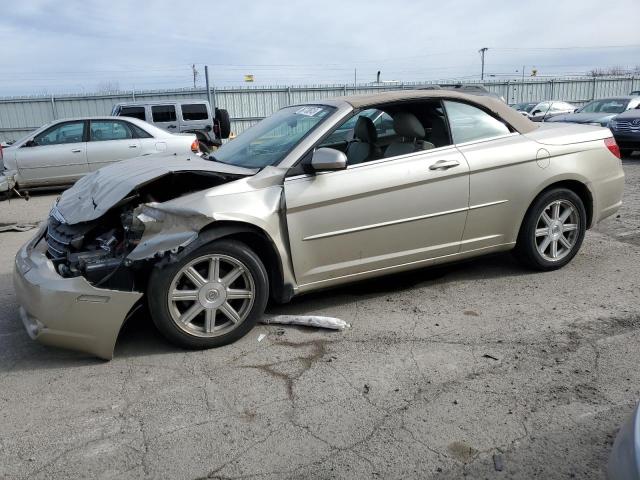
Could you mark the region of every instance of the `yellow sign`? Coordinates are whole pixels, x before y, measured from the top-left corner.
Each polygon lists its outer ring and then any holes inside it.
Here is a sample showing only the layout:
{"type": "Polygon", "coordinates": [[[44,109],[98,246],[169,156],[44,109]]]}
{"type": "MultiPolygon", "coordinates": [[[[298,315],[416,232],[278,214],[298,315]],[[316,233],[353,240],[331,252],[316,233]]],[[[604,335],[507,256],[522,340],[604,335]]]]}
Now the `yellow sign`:
{"type": "Polygon", "coordinates": [[[245,75],[244,76],[244,81],[247,82],[254,82],[254,75],[252,74],[247,74],[245,75]]]}

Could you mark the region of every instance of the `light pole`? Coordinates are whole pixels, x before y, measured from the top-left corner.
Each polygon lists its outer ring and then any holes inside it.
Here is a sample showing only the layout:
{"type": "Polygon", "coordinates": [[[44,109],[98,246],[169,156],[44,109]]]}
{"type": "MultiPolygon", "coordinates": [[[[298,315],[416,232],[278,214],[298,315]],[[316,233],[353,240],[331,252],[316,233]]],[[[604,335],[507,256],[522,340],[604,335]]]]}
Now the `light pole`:
{"type": "Polygon", "coordinates": [[[485,79],[484,78],[485,62],[485,54],[488,49],[487,47],[484,47],[480,49],[479,52],[481,56],[481,80],[485,79]]]}

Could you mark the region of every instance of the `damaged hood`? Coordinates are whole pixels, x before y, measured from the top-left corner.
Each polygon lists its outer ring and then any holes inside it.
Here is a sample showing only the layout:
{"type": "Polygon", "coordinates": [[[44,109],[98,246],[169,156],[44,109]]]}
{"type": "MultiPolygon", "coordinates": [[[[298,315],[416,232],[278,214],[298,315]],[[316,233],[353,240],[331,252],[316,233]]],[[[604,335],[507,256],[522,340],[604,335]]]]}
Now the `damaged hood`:
{"type": "Polygon", "coordinates": [[[74,224],[94,220],[101,217],[110,209],[132,193],[135,189],[164,176],[179,172],[196,172],[206,174],[213,174],[234,175],[240,177],[254,175],[259,170],[239,167],[202,159],[197,156],[172,155],[160,156],[154,155],[135,158],[114,163],[82,178],[62,194],[56,206],[58,212],[67,224],[74,224]]]}

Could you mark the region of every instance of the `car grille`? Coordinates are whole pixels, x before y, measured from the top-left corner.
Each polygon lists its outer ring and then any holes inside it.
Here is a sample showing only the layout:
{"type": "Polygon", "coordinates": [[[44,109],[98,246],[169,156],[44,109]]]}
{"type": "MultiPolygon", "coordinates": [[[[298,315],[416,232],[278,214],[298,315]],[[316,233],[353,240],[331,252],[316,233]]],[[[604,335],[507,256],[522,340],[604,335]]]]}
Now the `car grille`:
{"type": "Polygon", "coordinates": [[[91,227],[87,225],[75,225],[71,226],[61,222],[52,215],[49,216],[47,229],[46,240],[49,254],[52,259],[65,259],[69,253],[76,251],[82,244],[85,234],[91,227]]]}
{"type": "Polygon", "coordinates": [[[640,131],[640,123],[635,120],[631,121],[623,121],[619,120],[615,122],[615,126],[613,130],[621,132],[629,133],[634,132],[634,133],[640,131]]]}

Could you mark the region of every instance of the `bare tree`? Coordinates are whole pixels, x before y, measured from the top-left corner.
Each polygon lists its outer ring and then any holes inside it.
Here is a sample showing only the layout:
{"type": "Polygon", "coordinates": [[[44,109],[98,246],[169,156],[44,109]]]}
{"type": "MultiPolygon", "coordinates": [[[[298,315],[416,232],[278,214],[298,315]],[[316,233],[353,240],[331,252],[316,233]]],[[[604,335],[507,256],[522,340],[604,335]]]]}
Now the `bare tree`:
{"type": "Polygon", "coordinates": [[[104,81],[100,82],[97,86],[97,93],[110,93],[120,91],[119,82],[117,81],[109,80],[111,81],[104,81]]]}
{"type": "Polygon", "coordinates": [[[620,76],[632,74],[632,70],[621,66],[613,66],[615,67],[603,68],[598,68],[592,69],[588,74],[593,77],[614,76],[620,76]]]}

